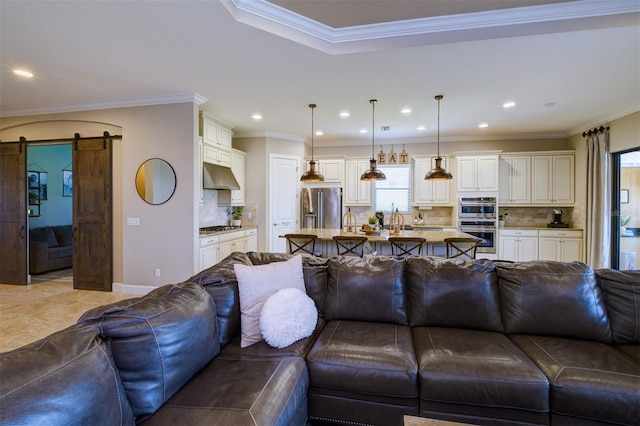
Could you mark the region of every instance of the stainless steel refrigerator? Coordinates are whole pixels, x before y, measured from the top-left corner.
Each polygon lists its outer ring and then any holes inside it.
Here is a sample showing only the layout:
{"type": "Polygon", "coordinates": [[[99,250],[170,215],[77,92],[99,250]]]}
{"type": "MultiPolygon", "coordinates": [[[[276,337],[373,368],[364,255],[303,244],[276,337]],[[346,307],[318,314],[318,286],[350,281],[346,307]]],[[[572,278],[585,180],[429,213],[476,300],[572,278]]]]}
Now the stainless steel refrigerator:
{"type": "Polygon", "coordinates": [[[306,228],[340,229],[342,226],[342,188],[303,188],[301,196],[301,227],[306,228]]]}

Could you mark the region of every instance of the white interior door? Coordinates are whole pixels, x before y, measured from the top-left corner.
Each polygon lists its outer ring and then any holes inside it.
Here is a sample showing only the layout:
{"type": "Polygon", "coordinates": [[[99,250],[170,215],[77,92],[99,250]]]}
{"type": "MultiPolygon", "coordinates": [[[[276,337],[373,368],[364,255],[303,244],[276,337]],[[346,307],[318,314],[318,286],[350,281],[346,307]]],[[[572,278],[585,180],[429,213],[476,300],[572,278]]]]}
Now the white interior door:
{"type": "Polygon", "coordinates": [[[282,235],[295,232],[298,227],[297,221],[298,215],[299,175],[299,163],[300,161],[298,157],[275,154],[270,154],[269,159],[269,223],[270,227],[269,232],[269,252],[286,252],[286,240],[279,237],[282,235]]]}

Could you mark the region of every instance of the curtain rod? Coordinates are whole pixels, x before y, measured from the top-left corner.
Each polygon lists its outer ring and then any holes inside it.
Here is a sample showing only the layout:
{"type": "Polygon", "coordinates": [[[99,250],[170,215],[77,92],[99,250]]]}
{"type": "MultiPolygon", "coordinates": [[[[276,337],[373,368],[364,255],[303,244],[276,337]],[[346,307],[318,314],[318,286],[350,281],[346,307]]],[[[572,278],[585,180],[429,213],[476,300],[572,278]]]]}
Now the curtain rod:
{"type": "Polygon", "coordinates": [[[584,137],[595,135],[599,133],[604,132],[609,130],[609,127],[600,126],[600,128],[595,128],[587,132],[583,132],[582,135],[584,137]]]}
{"type": "Polygon", "coordinates": [[[14,141],[8,142],[0,141],[0,143],[22,143],[26,142],[35,143],[46,143],[63,142],[67,142],[71,143],[77,141],[93,139],[105,138],[109,138],[113,140],[121,140],[123,135],[111,135],[106,130],[103,135],[90,137],[80,137],[79,133],[76,133],[73,138],[46,139],[34,140],[27,140],[25,137],[21,136],[19,141],[14,141]]]}

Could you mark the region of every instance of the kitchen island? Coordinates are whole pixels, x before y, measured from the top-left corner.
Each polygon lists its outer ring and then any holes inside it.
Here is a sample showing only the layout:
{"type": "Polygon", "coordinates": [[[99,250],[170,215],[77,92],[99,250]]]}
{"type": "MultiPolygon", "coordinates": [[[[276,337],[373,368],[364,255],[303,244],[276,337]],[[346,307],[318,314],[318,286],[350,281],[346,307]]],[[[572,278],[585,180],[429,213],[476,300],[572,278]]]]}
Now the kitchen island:
{"type": "MultiPolygon", "coordinates": [[[[389,230],[380,230],[380,235],[368,235],[358,229],[356,232],[346,232],[342,229],[299,228],[295,233],[316,235],[318,239],[316,241],[316,254],[322,257],[333,257],[336,253],[336,245],[332,238],[335,236],[366,236],[373,250],[379,255],[387,255],[391,254],[390,244],[388,241],[389,237],[421,237],[426,239],[426,247],[423,247],[423,254],[445,257],[446,254],[444,240],[446,238],[459,237],[474,238],[469,234],[457,231],[436,231],[406,230],[399,233],[390,235],[389,230]]],[[[279,236],[284,239],[284,234],[279,236]]]]}

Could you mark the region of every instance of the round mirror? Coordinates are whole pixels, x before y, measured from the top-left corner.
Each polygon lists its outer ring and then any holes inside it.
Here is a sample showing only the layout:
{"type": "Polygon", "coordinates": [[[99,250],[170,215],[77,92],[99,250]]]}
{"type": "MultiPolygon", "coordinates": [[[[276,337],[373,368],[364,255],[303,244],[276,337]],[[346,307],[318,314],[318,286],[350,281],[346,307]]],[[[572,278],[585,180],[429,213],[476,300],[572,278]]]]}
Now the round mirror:
{"type": "Polygon", "coordinates": [[[157,158],[153,158],[144,162],[139,168],[136,174],[136,189],[141,198],[148,203],[154,205],[159,205],[168,201],[174,193],[176,188],[176,177],[175,172],[171,165],[164,160],[157,158]]]}

